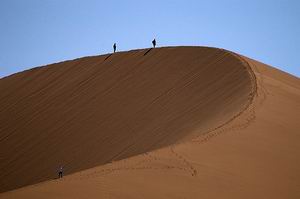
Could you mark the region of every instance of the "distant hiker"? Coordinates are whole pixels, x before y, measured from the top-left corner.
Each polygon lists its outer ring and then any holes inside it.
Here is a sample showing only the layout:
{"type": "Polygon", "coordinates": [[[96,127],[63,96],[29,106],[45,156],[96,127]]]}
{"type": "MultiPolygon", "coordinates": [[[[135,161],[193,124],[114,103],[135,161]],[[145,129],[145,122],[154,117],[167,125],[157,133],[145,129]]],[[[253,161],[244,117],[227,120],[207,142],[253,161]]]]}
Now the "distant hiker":
{"type": "Polygon", "coordinates": [[[156,40],[154,38],[152,42],[154,49],[156,46],[156,40]]]}
{"type": "Polygon", "coordinates": [[[57,177],[62,178],[63,176],[63,166],[60,166],[58,174],[60,175],[57,177]]]}
{"type": "Polygon", "coordinates": [[[116,51],[116,46],[117,48],[116,43],[113,44],[113,48],[114,54],[116,51]]]}

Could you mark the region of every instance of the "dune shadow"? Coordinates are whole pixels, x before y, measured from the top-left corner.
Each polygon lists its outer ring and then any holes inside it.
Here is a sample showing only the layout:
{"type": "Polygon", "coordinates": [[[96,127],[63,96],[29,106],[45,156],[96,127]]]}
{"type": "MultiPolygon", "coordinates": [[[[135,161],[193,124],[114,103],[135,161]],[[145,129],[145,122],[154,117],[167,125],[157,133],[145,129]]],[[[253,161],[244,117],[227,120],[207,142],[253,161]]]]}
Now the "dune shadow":
{"type": "MultiPolygon", "coordinates": [[[[43,99],[47,96],[52,96],[53,91],[60,91],[52,97],[54,105],[58,104],[57,108],[47,107],[44,101],[46,109],[39,112],[39,117],[26,117],[24,123],[19,122],[17,131],[14,127],[16,120],[11,122],[7,118],[7,125],[8,133],[13,132],[16,139],[10,139],[4,143],[0,141],[0,152],[5,151],[5,157],[9,157],[4,163],[0,171],[0,176],[5,176],[6,183],[0,185],[0,193],[6,191],[41,182],[51,179],[58,180],[57,172],[52,172],[58,167],[59,163],[65,167],[64,175],[68,175],[73,173],[103,165],[166,147],[185,141],[189,138],[207,133],[211,129],[218,127],[219,123],[214,121],[231,121],[232,115],[226,115],[213,111],[207,111],[208,106],[214,107],[214,110],[223,110],[225,106],[222,99],[231,99],[231,105],[226,104],[226,108],[233,110],[232,114],[238,112],[239,108],[234,102],[240,102],[241,96],[249,96],[252,87],[247,85],[250,81],[249,74],[239,60],[234,57],[225,62],[215,62],[222,54],[217,57],[213,57],[206,62],[201,63],[195,62],[198,56],[210,56],[219,50],[195,51],[190,57],[188,49],[180,48],[175,51],[164,50],[159,58],[155,56],[141,57],[152,52],[152,56],[161,50],[152,51],[152,47],[137,53],[137,57],[133,56],[136,52],[128,52],[123,56],[129,58],[120,67],[116,66],[113,70],[107,70],[91,74],[89,70],[82,74],[75,70],[58,79],[56,75],[50,75],[56,70],[50,68],[39,77],[49,76],[51,81],[58,81],[45,97],[44,92],[35,97],[35,99],[43,99]],[[209,90],[203,90],[202,85],[210,85],[211,78],[219,78],[214,74],[221,74],[225,71],[239,71],[238,75],[242,81],[240,82],[244,87],[234,95],[217,88],[228,85],[225,89],[234,89],[231,76],[227,76],[220,80],[214,79],[217,83],[209,90]],[[28,148],[21,149],[23,154],[31,154],[14,160],[14,151],[8,149],[15,143],[20,143],[21,148],[23,145],[24,134],[35,138],[34,141],[43,145],[32,145],[28,148]],[[87,83],[77,91],[79,102],[58,106],[68,98],[65,92],[73,91],[75,84],[80,84],[83,79],[87,83]],[[69,111],[59,125],[64,125],[63,129],[48,128],[46,133],[47,139],[38,135],[49,125],[57,123],[57,114],[63,115],[65,111],[69,111]],[[27,172],[27,166],[21,165],[36,165],[43,160],[43,167],[35,167],[35,173],[27,172]],[[173,67],[174,61],[163,61],[168,56],[176,56],[181,53],[183,54],[173,67]],[[212,90],[217,90],[222,98],[216,101],[214,97],[206,94],[212,90]],[[67,87],[61,86],[65,84],[66,78],[76,79],[75,83],[67,87]],[[17,172],[9,166],[12,160],[19,166],[17,172]],[[216,70],[210,70],[210,62],[216,70]],[[43,146],[52,146],[44,151],[43,146]],[[68,140],[59,141],[66,136],[68,140]],[[25,125],[33,120],[32,125],[25,125]],[[81,117],[73,117],[78,114],[79,112],[81,117]],[[195,75],[189,72],[195,70],[195,75]],[[178,67],[184,71],[177,71],[178,67]],[[67,131],[68,135],[61,135],[67,131]],[[47,116],[47,125],[44,123],[47,116]],[[133,98],[138,99],[132,103],[133,98]],[[48,115],[46,111],[53,113],[48,115]],[[96,155],[91,156],[91,152],[96,155]]],[[[1,105],[17,104],[12,110],[23,112],[25,103],[17,103],[17,97],[6,103],[0,95],[1,105]]],[[[41,82],[35,79],[34,83],[38,83],[44,88],[48,88],[48,81],[41,82]]],[[[27,80],[27,74],[23,73],[22,79],[11,79],[10,82],[27,80]]],[[[102,57],[103,63],[114,54],[108,54],[102,57]]],[[[96,62],[99,58],[89,64],[97,68],[96,62]]],[[[33,85],[27,83],[26,88],[34,89],[33,85]]],[[[39,107],[30,107],[32,111],[39,107]]],[[[109,66],[109,61],[104,66],[109,66]]],[[[117,61],[122,59],[115,57],[117,61]]],[[[64,68],[68,69],[68,64],[64,68]]],[[[11,87],[12,92],[15,87],[11,87]]],[[[0,116],[5,116],[5,112],[0,116]]]]}
{"type": "Polygon", "coordinates": [[[143,56],[145,56],[154,48],[151,48],[149,49],[145,52],[143,56]]]}

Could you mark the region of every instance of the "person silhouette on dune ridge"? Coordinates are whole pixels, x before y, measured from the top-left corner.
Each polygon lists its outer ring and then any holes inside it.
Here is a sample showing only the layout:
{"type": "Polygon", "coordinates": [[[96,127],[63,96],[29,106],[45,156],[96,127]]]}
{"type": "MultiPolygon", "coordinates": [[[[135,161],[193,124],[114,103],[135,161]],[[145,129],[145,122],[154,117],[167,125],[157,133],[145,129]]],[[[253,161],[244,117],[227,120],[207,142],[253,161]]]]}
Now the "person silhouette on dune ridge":
{"type": "Polygon", "coordinates": [[[117,48],[116,43],[113,44],[113,48],[114,54],[116,51],[116,46],[117,48]]]}
{"type": "Polygon", "coordinates": [[[156,39],[154,38],[152,42],[153,46],[154,49],[156,46],[156,39]]]}

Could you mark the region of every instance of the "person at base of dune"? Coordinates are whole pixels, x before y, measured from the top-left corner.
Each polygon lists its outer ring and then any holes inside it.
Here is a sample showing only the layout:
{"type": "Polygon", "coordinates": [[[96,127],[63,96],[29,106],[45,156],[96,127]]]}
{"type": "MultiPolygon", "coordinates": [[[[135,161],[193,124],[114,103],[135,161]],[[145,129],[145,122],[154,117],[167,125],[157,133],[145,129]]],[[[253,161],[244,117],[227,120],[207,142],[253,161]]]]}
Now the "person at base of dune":
{"type": "Polygon", "coordinates": [[[156,46],[156,39],[154,38],[152,42],[154,49],[156,46]]]}
{"type": "Polygon", "coordinates": [[[60,166],[58,174],[59,174],[58,177],[61,178],[63,177],[63,166],[60,166]]]}
{"type": "Polygon", "coordinates": [[[113,44],[113,50],[115,54],[116,51],[116,43],[113,44]]]}

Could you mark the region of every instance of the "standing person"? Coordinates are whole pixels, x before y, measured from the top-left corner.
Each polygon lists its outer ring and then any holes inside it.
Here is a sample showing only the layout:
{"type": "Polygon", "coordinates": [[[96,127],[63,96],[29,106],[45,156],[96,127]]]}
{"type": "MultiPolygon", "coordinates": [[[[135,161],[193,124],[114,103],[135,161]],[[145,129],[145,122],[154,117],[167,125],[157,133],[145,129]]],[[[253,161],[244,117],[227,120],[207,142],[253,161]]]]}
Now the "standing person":
{"type": "Polygon", "coordinates": [[[154,38],[152,42],[154,49],[156,46],[156,39],[154,38]]]}
{"type": "Polygon", "coordinates": [[[60,166],[59,170],[58,174],[59,172],[59,178],[62,178],[63,176],[63,166],[60,166]]]}
{"type": "Polygon", "coordinates": [[[113,44],[113,48],[114,54],[116,51],[116,46],[117,48],[116,43],[113,44]]]}

